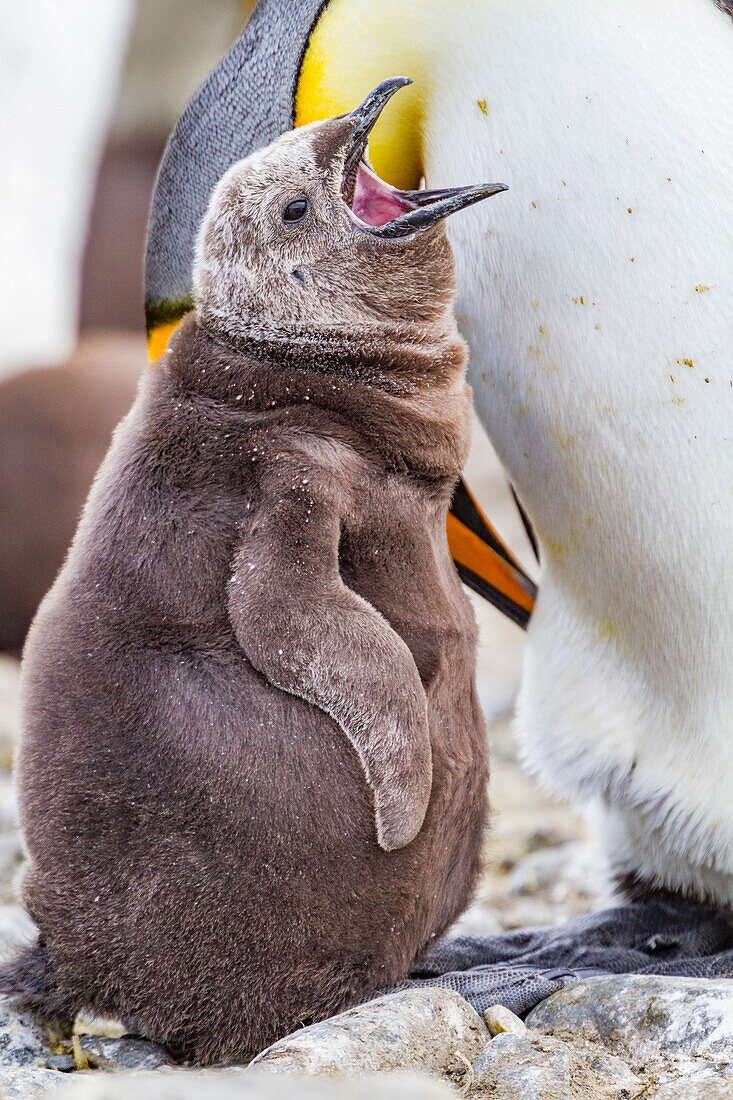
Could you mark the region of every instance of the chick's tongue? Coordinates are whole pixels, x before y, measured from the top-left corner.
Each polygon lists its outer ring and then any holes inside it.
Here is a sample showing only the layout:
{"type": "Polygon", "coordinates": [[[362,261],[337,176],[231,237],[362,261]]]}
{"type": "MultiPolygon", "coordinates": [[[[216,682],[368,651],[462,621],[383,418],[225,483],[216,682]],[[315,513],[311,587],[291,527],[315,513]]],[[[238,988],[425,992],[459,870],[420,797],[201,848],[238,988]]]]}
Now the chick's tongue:
{"type": "Polygon", "coordinates": [[[396,194],[381,180],[371,175],[360,166],[358,172],[352,209],[355,215],[365,223],[372,226],[383,226],[413,207],[400,201],[396,194]]]}

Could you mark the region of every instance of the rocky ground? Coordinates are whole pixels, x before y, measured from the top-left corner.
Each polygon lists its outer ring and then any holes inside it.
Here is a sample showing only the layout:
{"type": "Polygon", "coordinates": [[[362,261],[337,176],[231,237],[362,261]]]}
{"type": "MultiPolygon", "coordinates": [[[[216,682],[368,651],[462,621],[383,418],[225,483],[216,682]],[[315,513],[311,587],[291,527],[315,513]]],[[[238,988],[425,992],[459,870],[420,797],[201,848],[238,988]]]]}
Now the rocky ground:
{"type": "MultiPolygon", "coordinates": [[[[505,1009],[490,1010],[484,1021],[454,992],[427,989],[393,994],[285,1038],[258,1058],[252,1067],[204,1071],[177,1067],[164,1049],[125,1035],[116,1023],[79,1020],[72,1038],[55,1035],[28,1016],[15,1013],[0,997],[0,1087],[6,1097],[24,1100],[51,1094],[70,1100],[276,1100],[442,1100],[458,1095],[502,1100],[733,1100],[733,983],[639,977],[599,977],[573,985],[543,1002],[523,1023],[505,1009]]],[[[602,862],[581,821],[569,808],[546,798],[519,769],[510,730],[510,714],[520,675],[522,634],[487,607],[477,604],[481,627],[479,682],[492,748],[492,822],[484,848],[484,865],[475,903],[459,922],[462,931],[487,933],[528,925],[551,924],[604,905],[608,899],[602,862]]],[[[18,903],[13,880],[21,859],[10,766],[17,729],[18,663],[0,657],[0,958],[32,932],[18,903]]],[[[479,440],[469,479],[492,516],[529,564],[531,558],[502,482],[479,440]]]]}

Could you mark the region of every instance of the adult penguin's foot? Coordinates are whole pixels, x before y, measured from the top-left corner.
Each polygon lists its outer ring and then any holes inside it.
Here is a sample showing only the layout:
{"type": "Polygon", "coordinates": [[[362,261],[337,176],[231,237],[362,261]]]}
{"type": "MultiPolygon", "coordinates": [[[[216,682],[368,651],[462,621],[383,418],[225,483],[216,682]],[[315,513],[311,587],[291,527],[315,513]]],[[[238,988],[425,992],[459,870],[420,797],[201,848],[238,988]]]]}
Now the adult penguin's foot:
{"type": "Polygon", "coordinates": [[[537,975],[550,968],[559,968],[575,974],[582,970],[611,973],[646,973],[695,976],[733,977],[733,920],[702,905],[661,892],[642,901],[578,918],[557,927],[521,930],[491,937],[455,937],[438,942],[416,964],[412,977],[416,980],[433,980],[459,972],[465,974],[506,971],[507,967],[532,969],[537,975]]]}
{"type": "Polygon", "coordinates": [[[642,973],[674,977],[702,978],[711,980],[722,979],[733,979],[733,948],[705,956],[693,957],[679,957],[657,965],[649,965],[643,969],[642,973]]]}
{"type": "Polygon", "coordinates": [[[595,968],[558,968],[546,969],[530,966],[498,964],[474,967],[470,969],[446,972],[438,976],[426,978],[413,978],[386,992],[395,992],[407,989],[436,987],[452,989],[464,997],[479,1014],[494,1005],[501,1004],[519,1016],[524,1016],[539,1003],[557,991],[584,978],[606,972],[595,968]]]}

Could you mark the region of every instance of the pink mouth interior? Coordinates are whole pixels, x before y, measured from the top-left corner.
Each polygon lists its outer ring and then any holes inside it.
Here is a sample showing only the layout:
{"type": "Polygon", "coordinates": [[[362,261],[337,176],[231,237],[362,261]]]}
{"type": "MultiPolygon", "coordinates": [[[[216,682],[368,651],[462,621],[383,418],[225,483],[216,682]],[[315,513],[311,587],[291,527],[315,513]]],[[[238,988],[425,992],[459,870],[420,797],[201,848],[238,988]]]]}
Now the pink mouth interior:
{"type": "Polygon", "coordinates": [[[353,201],[351,207],[354,214],[363,222],[372,226],[383,226],[415,207],[411,204],[401,199],[398,193],[361,163],[358,168],[353,201]]]}

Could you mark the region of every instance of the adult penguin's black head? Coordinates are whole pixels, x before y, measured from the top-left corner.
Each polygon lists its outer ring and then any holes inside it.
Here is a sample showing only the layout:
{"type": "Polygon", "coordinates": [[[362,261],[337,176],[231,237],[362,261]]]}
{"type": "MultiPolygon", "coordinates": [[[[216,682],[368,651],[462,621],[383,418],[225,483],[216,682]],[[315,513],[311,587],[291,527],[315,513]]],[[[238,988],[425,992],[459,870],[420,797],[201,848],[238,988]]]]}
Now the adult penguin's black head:
{"type": "Polygon", "coordinates": [[[192,97],[171,135],[159,169],[149,218],[145,265],[145,297],[146,319],[151,358],[161,354],[172,330],[193,306],[192,289],[194,251],[197,234],[214,187],[231,165],[266,146],[295,125],[295,103],[302,61],[311,34],[324,6],[322,0],[259,0],[237,42],[192,97]]]}

